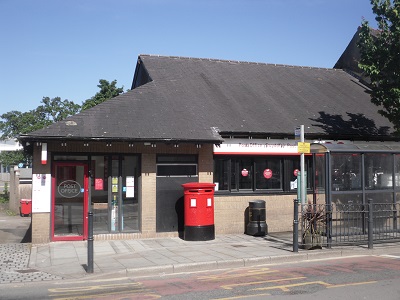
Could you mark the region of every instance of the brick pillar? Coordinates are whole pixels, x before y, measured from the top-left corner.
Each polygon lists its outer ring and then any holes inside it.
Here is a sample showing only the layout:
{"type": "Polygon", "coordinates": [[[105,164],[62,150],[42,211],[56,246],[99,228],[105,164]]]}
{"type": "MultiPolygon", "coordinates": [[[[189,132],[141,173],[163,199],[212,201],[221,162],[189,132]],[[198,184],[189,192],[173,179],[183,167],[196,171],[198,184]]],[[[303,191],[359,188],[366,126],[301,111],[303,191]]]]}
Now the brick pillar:
{"type": "Polygon", "coordinates": [[[142,155],[141,194],[141,218],[142,222],[141,226],[142,236],[151,236],[155,234],[156,230],[156,154],[144,154],[142,155]]]}

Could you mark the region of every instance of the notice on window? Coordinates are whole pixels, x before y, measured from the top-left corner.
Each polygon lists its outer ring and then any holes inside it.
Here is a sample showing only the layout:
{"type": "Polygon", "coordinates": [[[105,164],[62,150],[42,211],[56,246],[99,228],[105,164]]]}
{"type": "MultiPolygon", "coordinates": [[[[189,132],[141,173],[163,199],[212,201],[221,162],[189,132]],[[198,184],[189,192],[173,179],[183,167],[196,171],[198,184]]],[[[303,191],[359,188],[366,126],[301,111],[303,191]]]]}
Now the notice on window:
{"type": "Polygon", "coordinates": [[[127,176],[126,179],[126,198],[134,198],[134,186],[135,188],[134,181],[134,176],[127,176]]]}
{"type": "Polygon", "coordinates": [[[118,191],[118,177],[112,177],[112,193],[117,193],[118,191]]]}
{"type": "Polygon", "coordinates": [[[104,182],[103,178],[95,178],[95,190],[103,190],[104,186],[104,182]]]}

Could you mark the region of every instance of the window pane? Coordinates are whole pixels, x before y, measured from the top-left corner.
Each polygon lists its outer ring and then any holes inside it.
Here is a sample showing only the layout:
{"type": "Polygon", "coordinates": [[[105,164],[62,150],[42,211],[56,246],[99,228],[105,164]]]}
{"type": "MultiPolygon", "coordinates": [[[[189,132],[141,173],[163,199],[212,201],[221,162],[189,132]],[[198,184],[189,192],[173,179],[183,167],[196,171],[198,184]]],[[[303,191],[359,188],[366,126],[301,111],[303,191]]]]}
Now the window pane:
{"type": "Polygon", "coordinates": [[[260,158],[256,160],[256,189],[282,189],[281,166],[281,158],[273,158],[267,157],[263,159],[260,158]]]}
{"type": "Polygon", "coordinates": [[[161,155],[157,156],[157,163],[197,163],[197,156],[195,155],[161,155]]]}
{"type": "Polygon", "coordinates": [[[230,190],[233,191],[237,191],[237,183],[236,185],[237,179],[237,161],[234,159],[232,159],[231,162],[231,175],[230,173],[231,179],[231,186],[230,190]]]}
{"type": "Polygon", "coordinates": [[[238,160],[238,164],[239,170],[238,169],[239,175],[239,190],[252,190],[253,176],[253,171],[252,160],[249,158],[243,158],[238,160]]]}
{"type": "Polygon", "coordinates": [[[398,154],[396,154],[395,157],[395,184],[396,188],[399,188],[400,186],[400,155],[398,154]]]}
{"type": "Polygon", "coordinates": [[[336,153],[331,155],[332,177],[332,191],[338,191],[357,190],[361,189],[361,155],[359,154],[336,153]]]}
{"type": "Polygon", "coordinates": [[[393,187],[393,182],[392,178],[393,174],[393,156],[390,154],[365,154],[365,189],[387,189],[393,187]]]}
{"type": "Polygon", "coordinates": [[[197,165],[183,165],[185,164],[177,165],[169,165],[166,164],[162,165],[157,165],[157,176],[196,176],[197,174],[197,165]]]}
{"type": "Polygon", "coordinates": [[[228,190],[229,188],[228,181],[229,183],[229,166],[230,160],[228,159],[222,159],[216,158],[218,159],[215,159],[214,182],[217,185],[216,190],[228,190]]]}

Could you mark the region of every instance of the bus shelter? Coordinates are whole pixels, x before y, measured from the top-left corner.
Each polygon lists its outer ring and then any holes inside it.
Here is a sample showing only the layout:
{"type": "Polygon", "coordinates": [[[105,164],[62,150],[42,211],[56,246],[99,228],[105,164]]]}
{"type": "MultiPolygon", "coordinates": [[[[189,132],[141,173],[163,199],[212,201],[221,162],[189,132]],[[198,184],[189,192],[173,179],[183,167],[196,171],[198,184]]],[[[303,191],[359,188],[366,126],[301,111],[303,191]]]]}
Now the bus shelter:
{"type": "Polygon", "coordinates": [[[325,143],[311,143],[311,152],[313,159],[313,172],[312,176],[313,188],[312,196],[302,208],[303,224],[303,235],[310,231],[314,234],[319,233],[325,236],[328,245],[336,243],[364,241],[371,238],[387,239],[392,237],[399,238],[398,232],[400,193],[400,143],[394,142],[377,142],[325,143]],[[323,229],[318,227],[318,218],[324,219],[323,229]]]}

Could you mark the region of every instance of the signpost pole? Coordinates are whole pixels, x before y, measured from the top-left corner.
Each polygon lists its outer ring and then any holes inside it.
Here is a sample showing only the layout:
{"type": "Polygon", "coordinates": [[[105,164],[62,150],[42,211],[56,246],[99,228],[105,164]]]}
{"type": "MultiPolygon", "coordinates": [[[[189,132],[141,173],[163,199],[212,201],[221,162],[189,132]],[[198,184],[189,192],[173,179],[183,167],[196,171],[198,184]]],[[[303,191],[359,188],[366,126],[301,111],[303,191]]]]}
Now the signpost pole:
{"type": "Polygon", "coordinates": [[[93,236],[93,212],[91,204],[91,185],[92,175],[91,171],[89,171],[89,175],[88,182],[89,180],[88,187],[89,185],[88,194],[88,230],[87,251],[87,257],[88,261],[87,266],[87,273],[93,273],[94,271],[94,264],[93,259],[94,261],[93,255],[94,251],[93,244],[94,239],[93,236]]]}
{"type": "MultiPolygon", "coordinates": [[[[304,206],[306,199],[306,189],[305,170],[305,155],[303,151],[301,154],[300,168],[301,174],[300,172],[301,182],[301,201],[302,207],[304,206]]],[[[304,125],[301,125],[300,128],[300,134],[301,142],[303,143],[305,142],[304,137],[304,125]]]]}

